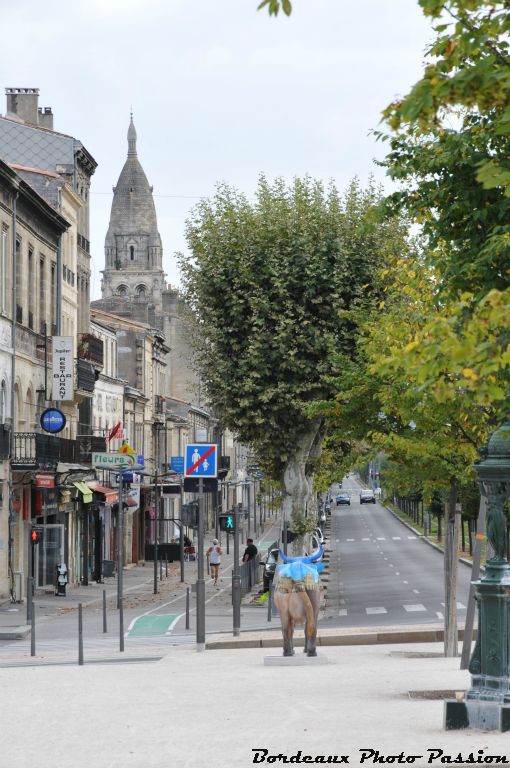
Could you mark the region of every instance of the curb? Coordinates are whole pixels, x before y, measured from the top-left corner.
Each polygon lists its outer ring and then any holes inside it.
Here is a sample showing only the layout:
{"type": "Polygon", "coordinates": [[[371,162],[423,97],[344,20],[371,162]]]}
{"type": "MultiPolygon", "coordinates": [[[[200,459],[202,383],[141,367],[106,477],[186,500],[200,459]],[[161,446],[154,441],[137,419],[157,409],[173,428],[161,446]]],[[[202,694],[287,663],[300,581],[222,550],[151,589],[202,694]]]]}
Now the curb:
{"type": "Polygon", "coordinates": [[[23,625],[14,627],[6,628],[0,628],[0,640],[19,640],[24,639],[30,634],[31,630],[30,625],[23,625]]]}
{"type": "MultiPolygon", "coordinates": [[[[379,630],[372,632],[360,632],[347,634],[317,636],[317,646],[339,646],[428,643],[444,642],[444,630],[439,628],[415,629],[409,630],[379,630]]],[[[282,648],[282,641],[280,637],[259,636],[249,638],[213,640],[206,642],[206,650],[261,648],[282,648]]],[[[294,646],[299,647],[304,647],[304,637],[294,639],[294,646]]],[[[458,640],[462,641],[464,637],[464,629],[458,629],[458,640]]],[[[474,631],[472,639],[476,639],[476,631],[474,631]]]]}

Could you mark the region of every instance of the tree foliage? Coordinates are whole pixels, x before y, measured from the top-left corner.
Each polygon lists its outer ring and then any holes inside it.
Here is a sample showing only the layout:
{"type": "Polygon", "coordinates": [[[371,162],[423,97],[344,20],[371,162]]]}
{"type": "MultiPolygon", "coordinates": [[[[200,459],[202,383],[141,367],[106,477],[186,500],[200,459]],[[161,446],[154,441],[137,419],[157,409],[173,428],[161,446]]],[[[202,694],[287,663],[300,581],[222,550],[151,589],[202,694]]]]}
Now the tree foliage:
{"type": "Polygon", "coordinates": [[[389,142],[390,150],[384,163],[391,177],[403,185],[387,201],[389,211],[404,210],[422,225],[431,261],[439,268],[443,287],[454,295],[467,290],[479,298],[492,289],[504,290],[510,286],[510,60],[508,53],[510,18],[508,0],[418,0],[424,12],[435,21],[436,38],[427,52],[427,60],[422,77],[405,97],[389,105],[383,114],[393,134],[377,134],[389,142]]]}
{"type": "Polygon", "coordinates": [[[272,475],[279,478],[312,420],[305,407],[317,399],[324,399],[332,394],[332,352],[339,351],[348,358],[354,354],[357,328],[342,312],[377,294],[376,275],[389,253],[402,248],[403,232],[393,221],[380,225],[371,216],[379,195],[372,185],[365,192],[354,181],[343,198],[332,184],[326,190],[322,184],[309,178],[297,179],[288,187],[281,179],[271,183],[261,176],[254,202],[224,184],[218,187],[215,199],[199,203],[187,225],[187,238],[193,258],[181,260],[186,297],[197,321],[196,348],[199,367],[211,403],[226,426],[236,432],[244,443],[254,446],[272,475]]]}

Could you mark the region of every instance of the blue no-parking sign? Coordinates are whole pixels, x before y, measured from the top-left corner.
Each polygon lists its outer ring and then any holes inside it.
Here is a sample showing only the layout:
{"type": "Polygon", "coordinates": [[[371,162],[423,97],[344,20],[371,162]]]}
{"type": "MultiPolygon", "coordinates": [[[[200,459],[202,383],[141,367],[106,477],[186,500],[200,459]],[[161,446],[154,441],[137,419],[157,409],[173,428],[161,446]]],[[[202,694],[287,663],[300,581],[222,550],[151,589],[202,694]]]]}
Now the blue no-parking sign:
{"type": "Polygon", "coordinates": [[[200,478],[217,478],[217,444],[189,444],[185,446],[185,464],[184,471],[185,477],[200,478]]]}

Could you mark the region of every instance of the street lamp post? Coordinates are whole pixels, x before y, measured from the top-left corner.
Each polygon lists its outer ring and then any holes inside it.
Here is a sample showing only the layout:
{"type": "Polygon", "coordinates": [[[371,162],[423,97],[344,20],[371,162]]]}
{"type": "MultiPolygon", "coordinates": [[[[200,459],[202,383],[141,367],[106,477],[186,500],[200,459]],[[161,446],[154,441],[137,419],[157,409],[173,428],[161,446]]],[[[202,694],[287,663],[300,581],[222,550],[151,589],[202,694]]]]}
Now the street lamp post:
{"type": "Polygon", "coordinates": [[[478,612],[478,629],[476,642],[469,665],[472,681],[472,687],[466,692],[465,700],[445,701],[445,729],[470,728],[505,731],[510,730],[510,565],[507,559],[507,530],[504,507],[510,496],[510,422],[506,418],[503,423],[491,436],[481,454],[481,459],[475,462],[475,470],[480,488],[487,501],[487,538],[493,549],[494,554],[487,562],[484,576],[474,583],[478,612]]]}

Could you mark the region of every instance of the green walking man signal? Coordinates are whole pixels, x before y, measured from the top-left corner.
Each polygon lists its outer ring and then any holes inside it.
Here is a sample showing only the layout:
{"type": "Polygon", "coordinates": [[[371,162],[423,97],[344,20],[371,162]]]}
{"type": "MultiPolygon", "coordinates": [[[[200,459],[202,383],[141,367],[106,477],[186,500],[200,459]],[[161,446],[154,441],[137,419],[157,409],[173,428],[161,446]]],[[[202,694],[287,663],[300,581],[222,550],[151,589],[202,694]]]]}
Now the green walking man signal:
{"type": "Polygon", "coordinates": [[[231,532],[235,532],[235,516],[232,512],[227,514],[219,515],[219,527],[221,531],[231,532]]]}

